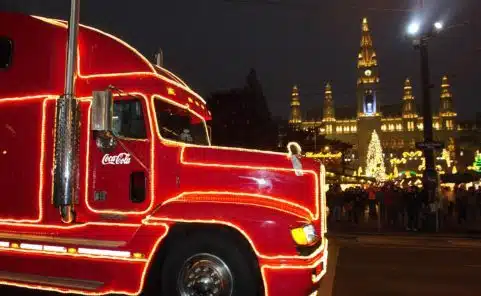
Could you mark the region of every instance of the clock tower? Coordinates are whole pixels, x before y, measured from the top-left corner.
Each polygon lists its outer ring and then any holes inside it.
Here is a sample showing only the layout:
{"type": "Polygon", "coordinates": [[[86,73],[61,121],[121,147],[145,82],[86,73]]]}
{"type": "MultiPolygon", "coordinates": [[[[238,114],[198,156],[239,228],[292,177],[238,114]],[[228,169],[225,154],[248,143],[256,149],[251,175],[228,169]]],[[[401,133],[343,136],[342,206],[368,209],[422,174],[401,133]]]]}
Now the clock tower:
{"type": "Polygon", "coordinates": [[[357,82],[357,118],[358,134],[357,141],[360,164],[361,168],[366,166],[366,160],[371,134],[375,131],[382,139],[383,135],[381,128],[381,117],[380,108],[378,100],[378,94],[379,76],[377,55],[374,49],[371,33],[367,18],[362,19],[362,33],[360,47],[357,64],[358,77],[357,82]]]}
{"type": "Polygon", "coordinates": [[[372,38],[367,18],[364,18],[362,22],[362,34],[357,66],[358,71],[357,90],[357,111],[358,117],[371,116],[377,116],[379,113],[379,107],[377,99],[377,90],[379,82],[379,77],[377,56],[373,46],[372,38]]]}

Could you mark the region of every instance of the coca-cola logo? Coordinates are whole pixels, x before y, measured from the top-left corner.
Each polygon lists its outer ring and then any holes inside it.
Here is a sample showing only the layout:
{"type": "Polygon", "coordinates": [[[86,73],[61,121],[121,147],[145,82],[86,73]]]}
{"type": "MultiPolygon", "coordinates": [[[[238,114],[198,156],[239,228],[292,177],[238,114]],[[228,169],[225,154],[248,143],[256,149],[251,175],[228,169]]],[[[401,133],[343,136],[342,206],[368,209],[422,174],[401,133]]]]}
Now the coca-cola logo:
{"type": "Polygon", "coordinates": [[[102,164],[105,165],[123,165],[130,164],[131,161],[130,154],[126,153],[121,153],[117,155],[113,155],[105,154],[102,159],[102,164]]]}

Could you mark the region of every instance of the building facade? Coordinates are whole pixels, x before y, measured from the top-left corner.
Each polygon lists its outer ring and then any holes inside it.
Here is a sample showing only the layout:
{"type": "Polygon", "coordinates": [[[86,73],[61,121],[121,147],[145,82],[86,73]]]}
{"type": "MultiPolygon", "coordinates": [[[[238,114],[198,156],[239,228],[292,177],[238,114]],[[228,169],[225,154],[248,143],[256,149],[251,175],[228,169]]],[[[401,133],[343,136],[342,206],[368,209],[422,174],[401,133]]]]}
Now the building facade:
{"type": "MultiPolygon", "coordinates": [[[[295,128],[307,130],[323,135],[328,139],[339,140],[355,146],[353,150],[359,166],[364,167],[369,143],[374,129],[380,138],[384,152],[392,157],[396,157],[407,151],[416,151],[415,143],[423,140],[423,118],[419,113],[412,89],[412,81],[408,77],[404,82],[404,94],[398,105],[380,105],[379,87],[381,82],[377,54],[374,48],[373,40],[367,19],[363,19],[361,25],[362,31],[360,48],[357,59],[356,103],[350,112],[339,113],[335,105],[335,96],[331,83],[325,85],[322,119],[305,121],[301,117],[301,97],[299,87],[295,86],[292,92],[290,124],[295,128]]],[[[441,83],[441,93],[439,99],[439,112],[433,116],[433,126],[436,140],[444,142],[446,147],[452,147],[456,140],[459,127],[456,121],[457,114],[454,109],[448,76],[443,76],[441,83]]]]}

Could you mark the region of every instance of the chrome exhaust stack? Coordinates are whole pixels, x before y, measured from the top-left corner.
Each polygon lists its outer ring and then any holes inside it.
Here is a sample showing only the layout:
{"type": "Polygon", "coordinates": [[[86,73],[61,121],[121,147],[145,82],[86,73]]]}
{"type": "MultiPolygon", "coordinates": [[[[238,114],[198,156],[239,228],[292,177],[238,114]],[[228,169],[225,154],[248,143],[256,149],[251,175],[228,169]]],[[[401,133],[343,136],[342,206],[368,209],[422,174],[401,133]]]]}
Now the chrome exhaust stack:
{"type": "Polygon", "coordinates": [[[54,206],[58,208],[60,213],[62,222],[67,223],[72,223],[75,219],[75,212],[74,207],[78,192],[78,154],[79,142],[78,144],[80,126],[79,122],[80,118],[80,111],[78,107],[78,102],[75,96],[75,80],[77,72],[77,56],[80,0],[71,0],[71,5],[70,16],[68,26],[68,37],[67,54],[65,84],[65,90],[64,95],[57,100],[56,111],[56,129],[55,152],[54,181],[53,200],[54,206]]]}

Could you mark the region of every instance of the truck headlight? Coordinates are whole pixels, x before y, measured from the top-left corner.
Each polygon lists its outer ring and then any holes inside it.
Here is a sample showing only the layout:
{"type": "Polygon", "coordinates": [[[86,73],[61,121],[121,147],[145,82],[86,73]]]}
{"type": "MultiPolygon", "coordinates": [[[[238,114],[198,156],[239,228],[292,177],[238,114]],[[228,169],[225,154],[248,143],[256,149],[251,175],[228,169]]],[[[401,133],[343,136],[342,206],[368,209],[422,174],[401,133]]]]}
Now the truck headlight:
{"type": "Polygon", "coordinates": [[[316,233],[315,227],[311,224],[309,224],[302,227],[296,228],[291,230],[291,234],[296,244],[304,246],[313,244],[318,240],[318,236],[316,233]]]}

